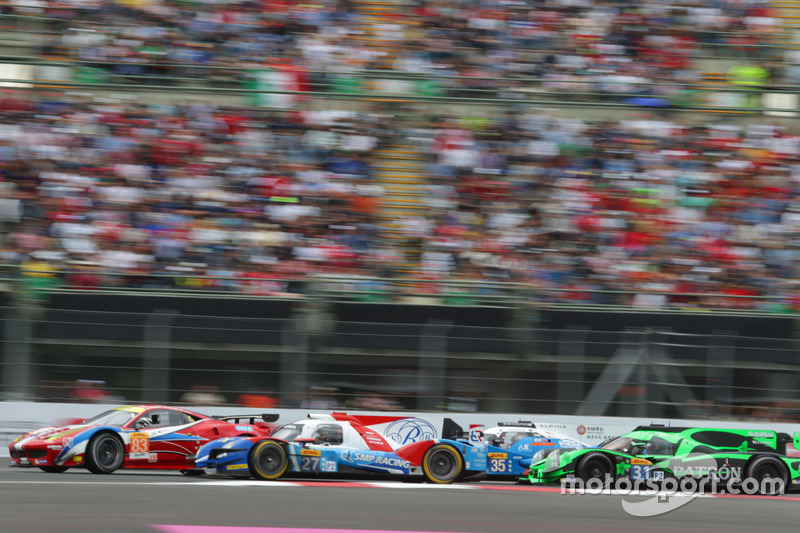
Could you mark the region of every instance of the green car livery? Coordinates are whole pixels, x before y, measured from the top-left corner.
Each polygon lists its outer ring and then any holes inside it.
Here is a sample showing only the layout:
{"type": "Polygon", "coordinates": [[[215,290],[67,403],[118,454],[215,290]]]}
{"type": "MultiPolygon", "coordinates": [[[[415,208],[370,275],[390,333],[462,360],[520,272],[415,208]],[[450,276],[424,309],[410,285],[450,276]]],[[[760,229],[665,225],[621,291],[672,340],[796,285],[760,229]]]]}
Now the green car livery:
{"type": "Polygon", "coordinates": [[[800,457],[787,456],[787,445],[792,452],[800,448],[800,431],[793,435],[760,429],[678,428],[653,426],[638,428],[621,436],[608,440],[596,448],[543,451],[533,457],[530,468],[519,481],[523,483],[552,483],[576,480],[587,482],[594,479],[606,483],[623,477],[657,483],[669,478],[681,478],[688,476],[711,479],[740,485],[746,480],[753,480],[761,487],[773,480],[782,480],[781,491],[794,487],[800,488],[800,457]]]}

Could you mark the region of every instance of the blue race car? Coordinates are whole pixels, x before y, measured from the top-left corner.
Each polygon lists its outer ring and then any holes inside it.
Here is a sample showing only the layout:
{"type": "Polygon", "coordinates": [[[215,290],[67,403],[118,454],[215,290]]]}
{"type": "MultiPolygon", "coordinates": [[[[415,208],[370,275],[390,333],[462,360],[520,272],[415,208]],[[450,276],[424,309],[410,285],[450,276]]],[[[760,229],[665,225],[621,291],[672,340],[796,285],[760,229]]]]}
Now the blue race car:
{"type": "Polygon", "coordinates": [[[570,437],[539,428],[529,421],[501,422],[497,426],[484,430],[484,440],[487,446],[487,479],[516,479],[524,474],[525,470],[530,466],[534,457],[540,460],[556,449],[573,449],[586,448],[587,446],[570,437]]]}
{"type": "Polygon", "coordinates": [[[325,475],[395,476],[442,484],[485,477],[486,467],[486,447],[480,443],[438,438],[436,429],[428,422],[420,418],[397,416],[357,416],[344,413],[313,414],[306,418],[283,426],[267,437],[224,438],[209,442],[197,451],[196,467],[210,473],[267,480],[275,480],[285,476],[303,474],[325,475]]]}

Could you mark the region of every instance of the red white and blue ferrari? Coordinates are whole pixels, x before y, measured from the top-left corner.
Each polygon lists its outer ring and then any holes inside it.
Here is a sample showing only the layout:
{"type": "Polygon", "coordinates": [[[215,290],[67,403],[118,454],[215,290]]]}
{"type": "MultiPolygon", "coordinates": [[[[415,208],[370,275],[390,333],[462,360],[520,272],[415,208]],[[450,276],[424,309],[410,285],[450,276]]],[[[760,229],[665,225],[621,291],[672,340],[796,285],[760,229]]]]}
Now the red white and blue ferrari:
{"type": "Polygon", "coordinates": [[[344,413],[312,414],[306,418],[287,424],[276,430],[268,437],[238,437],[218,439],[201,447],[197,455],[196,467],[208,473],[271,480],[304,474],[342,476],[393,476],[440,484],[484,477],[486,473],[486,449],[480,438],[459,440],[440,438],[432,424],[420,418],[395,416],[349,415],[344,413]]]}
{"type": "Polygon", "coordinates": [[[155,405],[141,405],[115,408],[84,421],[60,427],[47,427],[30,432],[14,440],[9,446],[12,466],[25,467],[37,467],[46,472],[59,473],[71,468],[87,468],[91,473],[108,474],[120,468],[143,469],[174,469],[190,475],[203,473],[194,469],[194,457],[200,447],[210,441],[223,437],[247,436],[262,437],[269,435],[275,426],[276,415],[239,415],[227,417],[211,417],[180,408],[155,405]]]}

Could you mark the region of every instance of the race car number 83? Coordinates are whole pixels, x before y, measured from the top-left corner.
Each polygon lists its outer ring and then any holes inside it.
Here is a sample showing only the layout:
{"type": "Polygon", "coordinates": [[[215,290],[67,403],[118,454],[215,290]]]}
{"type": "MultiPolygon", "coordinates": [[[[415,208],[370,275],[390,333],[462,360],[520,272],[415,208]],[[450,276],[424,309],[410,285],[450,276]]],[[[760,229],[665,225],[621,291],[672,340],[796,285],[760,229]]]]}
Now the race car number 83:
{"type": "Polygon", "coordinates": [[[145,453],[149,452],[149,437],[147,433],[131,433],[130,453],[145,453]]]}

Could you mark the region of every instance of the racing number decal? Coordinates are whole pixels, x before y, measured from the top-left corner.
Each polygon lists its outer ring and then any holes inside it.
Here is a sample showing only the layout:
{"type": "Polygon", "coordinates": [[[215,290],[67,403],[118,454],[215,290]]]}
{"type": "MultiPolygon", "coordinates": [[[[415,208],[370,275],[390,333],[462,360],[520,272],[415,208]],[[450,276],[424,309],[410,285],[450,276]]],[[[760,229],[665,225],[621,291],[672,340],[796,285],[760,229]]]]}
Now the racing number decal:
{"type": "Polygon", "coordinates": [[[507,469],[506,470],[507,463],[506,459],[500,458],[489,458],[489,471],[493,473],[505,473],[507,469]]]}
{"type": "Polygon", "coordinates": [[[631,480],[647,480],[651,478],[651,467],[649,466],[635,464],[631,466],[630,475],[631,480]]]}
{"type": "Polygon", "coordinates": [[[303,456],[300,461],[300,471],[307,472],[337,472],[338,470],[336,461],[324,459],[326,458],[303,456]]]}
{"type": "Polygon", "coordinates": [[[132,433],[129,452],[130,459],[149,459],[149,435],[146,433],[141,432],[137,433],[132,433]]]}
{"type": "Polygon", "coordinates": [[[317,471],[319,463],[319,457],[306,457],[301,457],[300,471],[317,471]]]}

